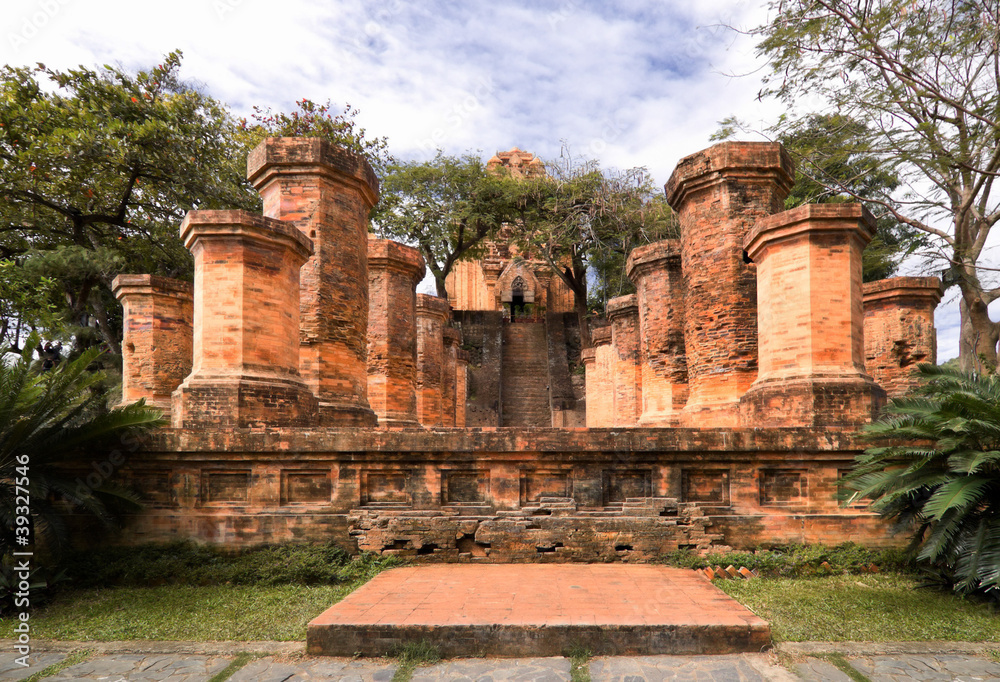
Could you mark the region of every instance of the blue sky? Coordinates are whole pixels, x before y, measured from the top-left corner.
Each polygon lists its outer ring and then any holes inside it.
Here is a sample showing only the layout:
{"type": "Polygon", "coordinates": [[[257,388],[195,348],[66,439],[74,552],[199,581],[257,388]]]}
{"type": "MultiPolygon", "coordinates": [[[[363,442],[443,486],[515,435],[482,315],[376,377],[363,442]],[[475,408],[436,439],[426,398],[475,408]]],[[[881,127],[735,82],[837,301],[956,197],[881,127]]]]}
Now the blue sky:
{"type": "MultiPolygon", "coordinates": [[[[516,145],[546,158],[558,157],[564,141],[575,155],[598,159],[606,167],[646,166],[661,186],[681,157],[707,147],[719,121],[732,113],[762,129],[784,110],[774,102],[757,102],[761,64],[755,59],[752,40],[727,27],[747,29],[766,19],[764,3],[721,0],[694,2],[590,2],[571,0],[548,2],[461,2],[254,0],[174,0],[171,4],[115,0],[7,0],[0,30],[0,62],[15,65],[43,62],[56,68],[113,63],[132,68],[149,67],[172,49],[184,50],[183,76],[246,117],[254,104],[289,111],[301,97],[360,108],[359,122],[373,135],[388,137],[392,153],[401,158],[430,158],[437,147],[452,154],[479,150],[484,157],[516,145]]],[[[938,311],[939,359],[957,355],[957,311],[952,294],[938,311]]]]}

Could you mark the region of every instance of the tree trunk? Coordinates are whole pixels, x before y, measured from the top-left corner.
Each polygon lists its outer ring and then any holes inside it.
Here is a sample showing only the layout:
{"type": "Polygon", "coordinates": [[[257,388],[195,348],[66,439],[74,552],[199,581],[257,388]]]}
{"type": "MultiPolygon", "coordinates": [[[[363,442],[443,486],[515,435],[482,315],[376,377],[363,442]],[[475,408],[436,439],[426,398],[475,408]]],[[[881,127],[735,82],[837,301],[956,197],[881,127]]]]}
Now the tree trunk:
{"type": "Polygon", "coordinates": [[[1000,339],[1000,324],[991,320],[988,313],[988,309],[979,292],[975,290],[966,291],[964,286],[960,303],[961,322],[959,348],[959,366],[964,371],[974,371],[985,374],[997,372],[997,346],[1000,339]]]}

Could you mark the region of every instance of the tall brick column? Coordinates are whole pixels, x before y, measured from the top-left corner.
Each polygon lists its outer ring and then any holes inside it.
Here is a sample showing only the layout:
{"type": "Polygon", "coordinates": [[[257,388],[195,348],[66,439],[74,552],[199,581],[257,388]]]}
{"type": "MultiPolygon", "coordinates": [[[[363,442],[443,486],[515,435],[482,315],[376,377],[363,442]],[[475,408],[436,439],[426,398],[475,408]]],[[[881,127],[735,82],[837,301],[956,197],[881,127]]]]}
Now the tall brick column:
{"type": "Polygon", "coordinates": [[[118,275],[112,283],[112,291],[123,307],[123,355],[122,404],[129,404],[145,398],[147,404],[159,408],[169,415],[171,407],[171,394],[191,371],[193,348],[193,288],[191,283],[169,278],[151,275],[118,275]]]}
{"type": "Polygon", "coordinates": [[[467,421],[466,417],[468,388],[467,379],[467,374],[470,357],[469,352],[461,349],[457,351],[456,366],[456,383],[455,392],[456,396],[455,419],[455,426],[461,428],[465,428],[467,421]]]}
{"type": "Polygon", "coordinates": [[[936,332],[934,324],[934,311],[942,296],[940,280],[936,277],[896,277],[863,284],[865,360],[866,370],[885,390],[889,398],[902,396],[919,385],[917,365],[921,363],[936,364],[936,332]]]}
{"type": "Polygon", "coordinates": [[[635,284],[639,316],[642,394],[642,408],[638,424],[642,426],[675,426],[679,421],[680,413],[687,399],[688,379],[684,337],[684,293],[681,265],[680,240],[664,240],[635,249],[630,253],[626,264],[628,277],[635,284]]]}
{"type": "Polygon", "coordinates": [[[291,222],[314,243],[314,254],[301,271],[300,373],[319,398],[321,424],[332,426],[363,426],[376,424],[376,417],[367,400],[367,370],[368,282],[367,247],[368,213],[378,198],[378,181],[368,162],[361,157],[319,138],[268,138],[248,155],[248,177],[263,198],[264,216],[291,222]]]}
{"type": "Polygon", "coordinates": [[[614,298],[608,301],[606,313],[611,324],[612,334],[612,364],[614,415],[614,426],[635,426],[641,413],[642,395],[642,374],[640,354],[639,323],[639,315],[636,295],[632,294],[614,298]]]}
{"type": "Polygon", "coordinates": [[[695,427],[736,427],[739,422],[739,400],[757,376],[757,292],[754,268],[743,260],[743,240],[758,219],[781,211],[794,180],[794,165],[779,143],[725,142],[682,159],[665,186],[668,203],[679,213],[685,297],[685,342],[689,381],[689,396],[681,416],[681,425],[695,427]]]}
{"type": "Polygon", "coordinates": [[[192,372],[173,394],[172,425],[177,428],[224,427],[297,426],[315,425],[317,418],[317,400],[299,375],[299,270],[311,253],[310,240],[289,224],[243,211],[190,211],[181,224],[181,238],[195,259],[194,308],[194,352],[192,372]]]}
{"type": "Polygon", "coordinates": [[[448,301],[438,297],[417,293],[417,410],[420,423],[426,427],[441,426],[443,422],[442,405],[442,383],[445,360],[444,337],[444,329],[450,313],[448,301]]]}
{"type": "Polygon", "coordinates": [[[591,334],[592,348],[582,350],[581,358],[585,366],[586,407],[586,427],[591,428],[610,427],[614,425],[614,391],[612,369],[611,326],[594,328],[591,334]]]}
{"type": "Polygon", "coordinates": [[[885,392],[865,373],[863,312],[862,307],[862,252],[874,234],[875,220],[860,204],[820,204],[803,206],[760,220],[746,240],[747,251],[757,265],[759,304],[760,375],[742,399],[744,425],[756,427],[831,426],[854,426],[869,422],[885,400],[885,392]]]}
{"type": "Polygon", "coordinates": [[[461,336],[459,330],[449,327],[444,327],[443,331],[444,351],[442,367],[442,426],[456,427],[457,391],[457,374],[459,345],[461,336]]]}
{"type": "Polygon", "coordinates": [[[389,240],[369,239],[368,246],[369,287],[370,306],[369,310],[367,366],[368,376],[368,399],[379,420],[379,424],[391,428],[418,427],[416,392],[416,362],[417,352],[416,329],[416,286],[423,277],[426,263],[418,250],[389,240]]]}

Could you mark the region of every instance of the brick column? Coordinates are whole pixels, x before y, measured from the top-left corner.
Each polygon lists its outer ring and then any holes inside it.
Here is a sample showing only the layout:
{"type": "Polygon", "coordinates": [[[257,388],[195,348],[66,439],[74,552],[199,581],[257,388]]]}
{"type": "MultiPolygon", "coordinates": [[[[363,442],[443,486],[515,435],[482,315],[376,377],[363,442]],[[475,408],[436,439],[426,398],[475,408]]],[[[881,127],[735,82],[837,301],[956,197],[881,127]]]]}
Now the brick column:
{"type": "Polygon", "coordinates": [[[607,326],[593,329],[591,334],[592,348],[582,350],[581,358],[585,365],[586,409],[586,426],[590,428],[609,427],[614,425],[614,412],[612,366],[611,327],[607,326]]]}
{"type": "Polygon", "coordinates": [[[641,413],[642,387],[639,330],[639,316],[636,296],[631,294],[610,299],[607,304],[607,317],[611,323],[612,335],[612,367],[614,411],[613,426],[635,426],[641,413]]]}
{"type": "Polygon", "coordinates": [[[668,202],[678,212],[681,228],[683,278],[685,293],[685,343],[689,381],[689,395],[681,416],[681,425],[695,427],[736,427],[739,422],[739,400],[757,375],[757,292],[754,268],[743,260],[743,242],[751,227],[762,217],[781,211],[794,179],[794,165],[779,143],[725,142],[682,159],[665,187],[668,202]]]}
{"type": "Polygon", "coordinates": [[[455,419],[455,426],[461,428],[466,428],[466,423],[467,395],[468,391],[467,386],[467,374],[470,357],[469,352],[461,349],[457,351],[456,364],[456,385],[455,392],[456,396],[455,419]]]}
{"type": "Polygon", "coordinates": [[[416,306],[417,312],[417,410],[420,423],[426,427],[441,426],[443,422],[442,407],[442,384],[444,361],[444,330],[450,309],[447,301],[438,297],[418,293],[416,306]]]}
{"type": "Polygon", "coordinates": [[[919,385],[917,365],[921,363],[936,364],[936,332],[934,324],[934,311],[942,296],[940,280],[936,277],[896,277],[863,284],[865,359],[866,370],[885,390],[889,398],[902,396],[919,385]]]}
{"type": "Polygon", "coordinates": [[[112,281],[112,291],[123,307],[123,344],[122,404],[129,404],[144,398],[147,404],[165,411],[168,417],[171,407],[171,394],[191,371],[193,347],[193,288],[191,283],[169,278],[151,275],[119,275],[112,281]]]}
{"type": "Polygon", "coordinates": [[[378,198],[378,181],[366,159],[319,138],[270,138],[261,143],[248,157],[248,177],[262,197],[265,216],[291,222],[314,243],[314,254],[301,271],[300,373],[319,399],[321,424],[331,426],[365,426],[377,423],[367,399],[368,256],[368,213],[378,198]]]}
{"type": "Polygon", "coordinates": [[[457,368],[458,364],[457,357],[461,335],[458,330],[450,327],[444,327],[443,331],[444,351],[442,367],[442,425],[452,427],[456,426],[457,392],[457,368]]]}
{"type": "Polygon", "coordinates": [[[760,374],[742,400],[744,425],[757,427],[830,426],[856,426],[870,421],[885,399],[885,392],[865,373],[862,298],[862,252],[874,234],[875,221],[860,204],[819,204],[803,206],[760,220],[746,240],[747,251],[757,265],[759,304],[760,374]]]}
{"type": "Polygon", "coordinates": [[[317,400],[299,375],[299,269],[311,254],[310,240],[288,224],[242,211],[190,211],[181,224],[181,238],[195,259],[194,308],[194,347],[192,372],[173,394],[172,424],[175,428],[289,426],[315,425],[317,417],[317,400]]]}
{"type": "Polygon", "coordinates": [[[368,379],[368,399],[379,420],[379,424],[391,428],[418,427],[416,392],[416,287],[426,271],[424,260],[418,250],[389,240],[368,239],[369,288],[370,306],[369,310],[367,363],[368,379]]]}
{"type": "Polygon", "coordinates": [[[674,426],[678,423],[681,411],[687,399],[688,381],[684,339],[684,292],[681,267],[681,252],[679,240],[664,240],[635,249],[630,253],[626,264],[628,277],[635,284],[639,314],[642,402],[641,414],[638,423],[642,426],[674,426]]]}

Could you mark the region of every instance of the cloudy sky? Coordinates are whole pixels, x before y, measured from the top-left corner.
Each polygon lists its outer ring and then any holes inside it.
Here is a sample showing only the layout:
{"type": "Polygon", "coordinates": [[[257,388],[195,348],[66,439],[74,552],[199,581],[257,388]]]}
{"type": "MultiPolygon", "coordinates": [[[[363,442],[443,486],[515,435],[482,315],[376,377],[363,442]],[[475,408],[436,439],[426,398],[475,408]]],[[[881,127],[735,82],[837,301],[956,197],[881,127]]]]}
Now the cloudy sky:
{"type": "MultiPolygon", "coordinates": [[[[764,3],[735,0],[591,2],[581,0],[480,2],[375,0],[175,0],[169,4],[120,0],[6,0],[0,30],[0,62],[18,66],[40,62],[59,68],[115,64],[146,69],[172,49],[184,51],[182,75],[244,117],[257,105],[290,111],[301,97],[360,108],[359,120],[372,136],[387,136],[397,158],[430,158],[438,147],[451,154],[477,150],[485,157],[517,145],[546,159],[556,158],[565,142],[574,155],[597,159],[606,167],[646,166],[662,186],[680,158],[706,147],[720,120],[731,114],[763,129],[783,110],[773,102],[757,102],[761,64],[754,57],[753,41],[734,30],[751,28],[766,19],[764,3]]],[[[939,360],[957,355],[957,311],[950,295],[938,314],[939,360]]]]}

